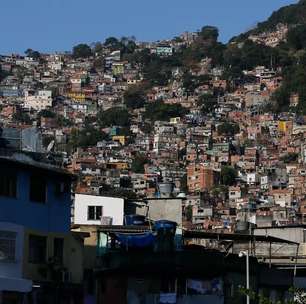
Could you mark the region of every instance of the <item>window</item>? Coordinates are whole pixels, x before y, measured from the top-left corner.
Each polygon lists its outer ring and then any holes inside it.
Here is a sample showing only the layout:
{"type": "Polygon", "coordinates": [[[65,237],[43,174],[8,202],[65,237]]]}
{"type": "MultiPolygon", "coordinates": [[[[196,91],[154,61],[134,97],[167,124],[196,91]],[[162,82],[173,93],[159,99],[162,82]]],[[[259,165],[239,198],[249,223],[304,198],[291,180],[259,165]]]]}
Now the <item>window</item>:
{"type": "Polygon", "coordinates": [[[10,262],[15,261],[15,253],[16,241],[16,237],[17,233],[16,232],[6,231],[0,231],[0,262],[10,262]]]}
{"type": "Polygon", "coordinates": [[[16,175],[11,175],[1,175],[0,178],[0,196],[3,196],[16,198],[17,180],[17,179],[16,175]]]}
{"type": "Polygon", "coordinates": [[[43,203],[47,202],[46,201],[46,182],[44,178],[43,177],[34,175],[35,176],[31,176],[30,181],[30,200],[34,202],[43,203]]]}
{"type": "Polygon", "coordinates": [[[64,243],[64,239],[62,238],[54,238],[53,254],[54,258],[57,263],[62,264],[63,262],[63,255],[64,243]]]}
{"type": "Polygon", "coordinates": [[[46,252],[47,242],[47,238],[43,236],[31,235],[29,237],[29,262],[37,264],[46,262],[46,252]]]}
{"type": "Polygon", "coordinates": [[[100,220],[102,216],[102,206],[88,206],[88,220],[100,220]]]}

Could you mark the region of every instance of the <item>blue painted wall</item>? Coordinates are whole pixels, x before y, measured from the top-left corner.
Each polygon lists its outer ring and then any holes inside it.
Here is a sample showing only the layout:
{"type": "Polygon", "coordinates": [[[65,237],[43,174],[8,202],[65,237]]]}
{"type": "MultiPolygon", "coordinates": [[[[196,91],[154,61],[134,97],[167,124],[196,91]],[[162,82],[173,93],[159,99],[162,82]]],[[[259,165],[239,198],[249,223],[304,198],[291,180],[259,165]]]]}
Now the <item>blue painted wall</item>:
{"type": "MultiPolygon", "coordinates": [[[[42,172],[42,177],[46,179],[47,183],[47,195],[46,203],[39,203],[30,201],[29,197],[31,169],[22,168],[17,170],[17,198],[12,198],[0,196],[0,221],[10,222],[22,225],[28,228],[48,232],[68,232],[70,229],[70,213],[71,201],[70,186],[68,187],[68,191],[59,197],[55,195],[56,182],[59,181],[57,176],[49,176],[42,172]]],[[[0,174],[5,174],[5,173],[0,170],[0,174]]]]}

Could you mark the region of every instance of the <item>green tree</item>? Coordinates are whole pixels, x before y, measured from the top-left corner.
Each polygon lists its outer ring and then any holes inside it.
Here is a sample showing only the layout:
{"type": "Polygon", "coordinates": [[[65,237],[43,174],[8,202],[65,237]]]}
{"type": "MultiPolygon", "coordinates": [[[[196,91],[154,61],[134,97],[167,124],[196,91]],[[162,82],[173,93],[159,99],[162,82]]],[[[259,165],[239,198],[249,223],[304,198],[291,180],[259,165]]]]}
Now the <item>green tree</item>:
{"type": "Polygon", "coordinates": [[[215,42],[217,41],[219,34],[218,28],[217,28],[213,26],[205,26],[201,28],[200,34],[201,38],[205,40],[213,40],[215,42]]]}
{"type": "Polygon", "coordinates": [[[217,105],[217,98],[212,94],[204,94],[200,96],[197,103],[199,104],[197,105],[201,107],[202,114],[203,113],[207,114],[208,113],[212,113],[216,107],[217,105]]]}
{"type": "Polygon", "coordinates": [[[287,40],[289,47],[294,48],[292,49],[298,50],[305,49],[306,45],[306,25],[304,24],[300,25],[299,25],[290,29],[287,35],[287,40]]]}
{"type": "Polygon", "coordinates": [[[72,121],[66,118],[62,115],[58,115],[57,118],[57,124],[61,127],[69,127],[73,125],[72,121]]]}
{"type": "Polygon", "coordinates": [[[143,174],[145,172],[144,165],[148,163],[149,163],[149,161],[146,156],[145,156],[141,154],[136,154],[136,155],[133,159],[131,166],[131,168],[132,172],[136,173],[140,173],[143,174]]]}
{"type": "Polygon", "coordinates": [[[36,60],[40,59],[41,55],[38,51],[34,51],[34,50],[29,48],[29,49],[26,50],[25,53],[27,56],[33,58],[35,60],[36,60]]]}
{"type": "Polygon", "coordinates": [[[212,78],[208,75],[195,76],[188,72],[185,72],[183,75],[182,82],[183,80],[183,86],[187,92],[189,92],[193,93],[195,89],[201,85],[205,84],[209,85],[209,83],[211,79],[212,78]]]}
{"type": "Polygon", "coordinates": [[[236,183],[236,179],[238,175],[237,170],[230,166],[223,166],[221,169],[221,173],[220,177],[221,183],[222,185],[231,186],[235,184],[236,183]]]}
{"type": "Polygon", "coordinates": [[[87,126],[87,127],[81,130],[73,129],[70,136],[70,140],[69,142],[70,144],[74,149],[78,147],[84,147],[95,146],[98,142],[107,138],[107,135],[102,131],[91,126],[87,126]]]}
{"type": "Polygon", "coordinates": [[[26,124],[32,124],[32,121],[29,115],[29,114],[19,111],[17,111],[17,112],[13,114],[13,120],[16,121],[26,124]]]}
{"type": "Polygon", "coordinates": [[[222,135],[227,136],[231,136],[231,137],[238,133],[239,133],[240,129],[238,124],[229,122],[225,122],[221,124],[220,124],[217,129],[219,134],[222,135]]]}
{"type": "Polygon", "coordinates": [[[165,103],[161,101],[155,101],[157,102],[150,103],[146,105],[145,117],[150,119],[153,121],[159,120],[163,121],[167,121],[168,120],[172,117],[180,117],[186,114],[187,114],[188,110],[184,108],[179,104],[170,105],[165,103]]]}
{"type": "Polygon", "coordinates": [[[106,47],[113,48],[120,48],[120,43],[118,39],[114,37],[108,37],[107,39],[106,37],[104,44],[106,47]]]}
{"type": "Polygon", "coordinates": [[[93,127],[88,127],[80,131],[79,137],[78,140],[78,146],[83,147],[91,146],[95,146],[97,143],[98,142],[107,138],[107,136],[104,132],[93,127]]]}
{"type": "Polygon", "coordinates": [[[56,116],[56,114],[52,111],[46,109],[42,109],[44,110],[41,110],[38,114],[39,119],[40,117],[51,118],[55,118],[56,116]]]}
{"type": "Polygon", "coordinates": [[[142,108],[145,104],[146,97],[143,88],[140,86],[132,86],[126,91],[125,92],[123,98],[124,96],[124,102],[127,107],[133,109],[142,108]]]}
{"type": "Polygon", "coordinates": [[[130,116],[127,110],[122,108],[116,107],[109,109],[105,111],[101,111],[97,114],[97,118],[98,122],[101,127],[106,127],[117,126],[126,127],[130,125],[130,116]]]}
{"type": "Polygon", "coordinates": [[[96,42],[95,44],[94,42],[93,51],[95,53],[101,54],[100,53],[102,52],[103,48],[103,46],[101,42],[96,42]]]}
{"type": "Polygon", "coordinates": [[[296,162],[298,159],[299,154],[297,153],[292,153],[294,152],[290,153],[289,153],[280,158],[280,160],[281,160],[285,163],[287,163],[296,162]]]}
{"type": "Polygon", "coordinates": [[[73,47],[73,51],[72,53],[74,58],[87,58],[91,56],[92,55],[92,51],[90,47],[86,44],[79,44],[73,47]]]}

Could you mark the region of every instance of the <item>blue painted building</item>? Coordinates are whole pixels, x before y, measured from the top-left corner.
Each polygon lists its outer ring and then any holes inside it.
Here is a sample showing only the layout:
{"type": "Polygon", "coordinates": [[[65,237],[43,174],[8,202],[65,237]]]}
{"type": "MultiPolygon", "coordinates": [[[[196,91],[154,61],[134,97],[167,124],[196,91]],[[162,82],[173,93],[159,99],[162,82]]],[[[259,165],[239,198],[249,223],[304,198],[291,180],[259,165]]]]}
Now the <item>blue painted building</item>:
{"type": "Polygon", "coordinates": [[[59,303],[58,299],[66,295],[68,303],[78,303],[82,296],[83,264],[84,234],[70,231],[71,209],[71,185],[73,177],[70,173],[60,168],[36,161],[24,154],[16,154],[12,156],[0,156],[0,303],[7,303],[37,303],[31,300],[37,297],[43,297],[43,303],[59,303]],[[55,282],[62,282],[62,294],[53,289],[55,282]],[[69,286],[73,283],[76,289],[65,290],[65,286],[69,286]],[[41,287],[33,289],[33,285],[41,287]]]}
{"type": "Polygon", "coordinates": [[[8,87],[0,87],[0,96],[5,97],[18,97],[22,96],[22,92],[19,88],[15,87],[11,87],[7,86],[8,87]]]}
{"type": "Polygon", "coordinates": [[[26,228],[38,230],[46,232],[69,232],[70,226],[71,190],[71,175],[65,171],[42,163],[33,162],[29,157],[21,160],[0,157],[0,167],[2,172],[0,178],[0,221],[5,221],[25,226],[26,228]]]}

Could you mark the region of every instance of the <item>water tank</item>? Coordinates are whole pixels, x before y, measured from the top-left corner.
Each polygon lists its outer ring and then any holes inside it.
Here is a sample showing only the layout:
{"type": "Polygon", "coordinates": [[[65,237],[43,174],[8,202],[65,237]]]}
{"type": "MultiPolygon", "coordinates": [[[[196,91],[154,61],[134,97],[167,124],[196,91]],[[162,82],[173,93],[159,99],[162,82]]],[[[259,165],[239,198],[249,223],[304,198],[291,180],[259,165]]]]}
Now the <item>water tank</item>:
{"type": "Polygon", "coordinates": [[[126,227],[127,226],[131,225],[134,226],[140,226],[145,225],[146,221],[146,220],[145,216],[141,215],[125,215],[124,219],[126,227]]]}
{"type": "Polygon", "coordinates": [[[165,230],[172,230],[175,234],[176,226],[177,228],[177,223],[172,221],[164,220],[159,220],[155,222],[155,229],[158,230],[164,229],[165,230]]]}

